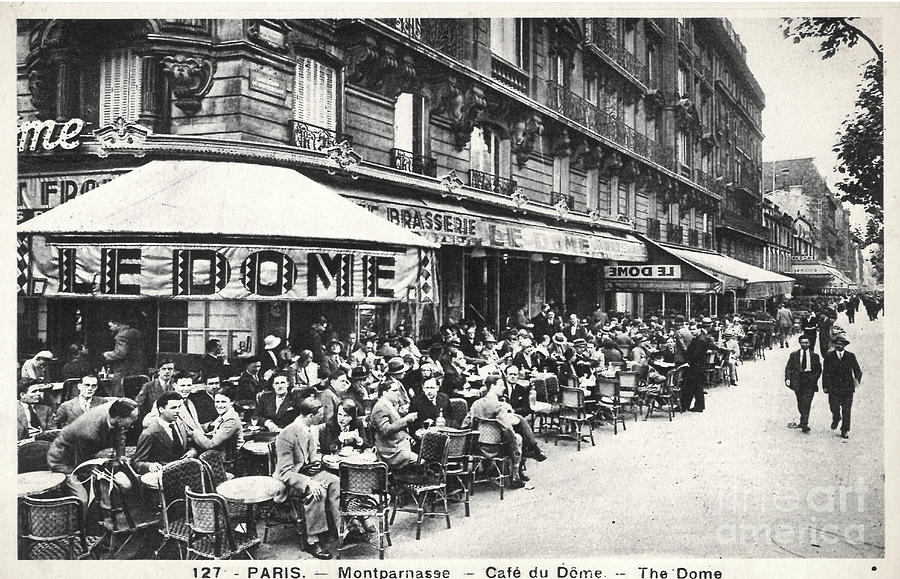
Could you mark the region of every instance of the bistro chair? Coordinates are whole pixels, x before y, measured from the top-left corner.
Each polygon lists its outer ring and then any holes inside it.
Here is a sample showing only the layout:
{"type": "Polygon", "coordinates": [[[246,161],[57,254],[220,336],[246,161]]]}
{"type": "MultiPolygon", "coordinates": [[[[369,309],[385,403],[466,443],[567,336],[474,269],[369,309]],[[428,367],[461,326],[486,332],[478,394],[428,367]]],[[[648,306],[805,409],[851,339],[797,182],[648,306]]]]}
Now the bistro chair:
{"type": "Polygon", "coordinates": [[[18,446],[17,452],[18,458],[18,472],[21,473],[50,470],[47,461],[47,454],[52,442],[41,440],[30,440],[22,442],[18,446]]]}
{"type": "MultiPolygon", "coordinates": [[[[222,453],[218,450],[212,449],[202,453],[198,458],[203,465],[208,488],[214,491],[221,484],[234,477],[226,471],[222,453]]],[[[237,524],[245,523],[249,522],[250,512],[249,506],[244,503],[230,500],[223,497],[228,507],[231,520],[237,524]]]]}
{"type": "Polygon", "coordinates": [[[612,419],[615,434],[617,435],[617,426],[620,421],[624,431],[626,427],[623,414],[623,407],[619,395],[619,381],[615,378],[608,378],[598,374],[596,382],[598,395],[597,405],[599,410],[598,416],[603,415],[612,419]]]}
{"type": "Polygon", "coordinates": [[[189,533],[185,512],[185,487],[201,494],[206,491],[203,463],[199,460],[191,458],[186,458],[166,464],[163,468],[160,483],[160,497],[162,512],[162,529],[163,541],[155,551],[154,558],[158,558],[159,554],[164,546],[170,541],[175,541],[178,547],[179,558],[184,558],[183,548],[188,545],[189,533]]]}
{"type": "Polygon", "coordinates": [[[511,476],[512,460],[508,443],[504,438],[504,427],[495,419],[482,419],[478,421],[477,444],[477,457],[483,478],[478,478],[476,473],[473,483],[490,482],[499,486],[500,500],[504,499],[504,489],[511,476]]]}
{"type": "Polygon", "coordinates": [[[766,359],[765,353],[766,345],[766,334],[762,330],[758,330],[758,331],[754,333],[754,353],[756,358],[764,360],[766,359]]]}
{"type": "Polygon", "coordinates": [[[639,408],[641,402],[638,391],[639,383],[638,372],[634,371],[620,371],[617,375],[619,395],[619,401],[623,408],[627,407],[634,415],[636,421],[638,420],[639,408]]]}
{"type": "Polygon", "coordinates": [[[555,375],[547,373],[533,374],[530,380],[531,384],[535,391],[537,404],[532,406],[535,425],[539,431],[543,433],[545,442],[547,441],[549,430],[558,428],[558,416],[560,408],[555,398],[551,398],[548,384],[558,385],[558,379],[555,375]]]}
{"type": "Polygon", "coordinates": [[[81,382],[81,378],[69,378],[64,381],[62,391],[61,401],[66,401],[71,399],[75,397],[79,394],[78,386],[81,382]]]}
{"type": "Polygon", "coordinates": [[[19,512],[20,529],[19,534],[22,550],[20,558],[32,560],[39,559],[83,559],[92,555],[93,548],[99,541],[99,537],[87,537],[85,533],[82,505],[75,497],[68,497],[44,499],[29,497],[25,497],[20,501],[19,512]]]}
{"type": "Polygon", "coordinates": [[[451,428],[459,428],[468,413],[468,402],[462,398],[451,398],[449,402],[449,416],[445,416],[447,426],[451,428]]]}
{"type": "Polygon", "coordinates": [[[235,531],[230,517],[225,499],[220,495],[213,493],[194,492],[188,484],[184,489],[186,505],[186,521],[187,535],[186,540],[188,559],[194,556],[209,559],[229,559],[243,552],[252,560],[249,549],[260,544],[260,539],[254,535],[235,531]]]}
{"type": "Polygon", "coordinates": [[[676,400],[679,408],[681,407],[680,400],[680,387],[675,396],[677,372],[674,368],[667,373],[665,382],[660,387],[658,391],[648,390],[647,405],[647,411],[644,420],[648,420],[656,407],[666,410],[670,421],[672,421],[676,400]]]}
{"type": "Polygon", "coordinates": [[[61,429],[50,429],[39,432],[34,435],[34,440],[41,441],[46,441],[51,443],[54,441],[61,431],[61,429]]]}
{"type": "Polygon", "coordinates": [[[448,501],[464,503],[465,508],[465,516],[470,517],[470,506],[469,499],[474,481],[475,463],[471,450],[472,442],[471,431],[447,428],[442,428],[440,432],[448,437],[447,477],[455,481],[458,487],[447,491],[448,501]]]}
{"type": "Polygon", "coordinates": [[[580,451],[584,426],[588,426],[588,431],[592,446],[595,446],[592,421],[594,416],[586,411],[585,404],[585,392],[580,388],[561,387],[561,393],[559,417],[560,427],[554,438],[554,445],[557,445],[560,436],[571,437],[577,441],[577,450],[580,451]]]}
{"type": "Polygon", "coordinates": [[[450,515],[447,500],[448,437],[442,433],[434,431],[427,431],[422,438],[418,460],[415,473],[411,476],[395,477],[391,495],[393,500],[390,524],[393,524],[397,511],[416,513],[416,540],[420,540],[422,523],[425,516],[445,516],[447,528],[451,528],[450,515]],[[398,506],[401,496],[409,496],[415,502],[415,509],[398,506]],[[443,511],[435,511],[435,505],[439,498],[443,503],[443,511]],[[431,502],[431,511],[426,511],[426,505],[431,502]]]}
{"type": "Polygon", "coordinates": [[[346,523],[356,517],[376,517],[378,521],[378,544],[379,560],[384,558],[386,540],[388,546],[392,545],[387,515],[390,501],[388,490],[388,468],[383,462],[367,463],[355,463],[343,461],[339,467],[340,485],[340,497],[339,506],[340,518],[338,538],[337,559],[341,558],[347,533],[346,523]]]}

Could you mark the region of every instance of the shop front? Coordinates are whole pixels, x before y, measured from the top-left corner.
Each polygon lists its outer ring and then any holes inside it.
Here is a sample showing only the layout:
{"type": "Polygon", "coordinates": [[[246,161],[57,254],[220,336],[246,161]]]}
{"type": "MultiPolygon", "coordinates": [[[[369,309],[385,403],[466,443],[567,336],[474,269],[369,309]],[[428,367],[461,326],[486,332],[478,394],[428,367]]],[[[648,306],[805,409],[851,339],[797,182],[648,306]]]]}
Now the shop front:
{"type": "Polygon", "coordinates": [[[832,265],[818,260],[806,258],[802,257],[795,257],[792,262],[791,275],[797,279],[797,295],[837,295],[847,293],[857,287],[856,283],[851,280],[842,272],[832,265]]]}
{"type": "Polygon", "coordinates": [[[511,210],[504,216],[476,205],[470,201],[405,197],[395,194],[377,194],[344,190],[343,194],[385,219],[440,245],[437,255],[442,305],[437,321],[452,322],[469,319],[492,328],[503,328],[508,318],[520,309],[528,319],[537,313],[544,302],[554,305],[562,312],[571,311],[586,316],[604,301],[604,288],[601,279],[603,266],[620,259],[642,264],[648,260],[645,244],[630,234],[579,228],[561,218],[542,221],[536,218],[511,215],[511,210]]]}
{"type": "Polygon", "coordinates": [[[260,352],[263,337],[273,333],[302,347],[313,322],[324,316],[342,340],[359,329],[381,330],[396,326],[401,302],[407,310],[428,301],[437,284],[428,265],[434,244],[343,199],[334,189],[290,169],[246,163],[155,160],[18,226],[27,259],[20,260],[20,295],[38,311],[46,346],[60,352],[69,343],[86,343],[94,353],[110,348],[112,339],[106,322],[117,319],[133,324],[144,333],[146,353],[202,354],[207,339],[219,339],[226,351],[236,356],[260,352]]]}

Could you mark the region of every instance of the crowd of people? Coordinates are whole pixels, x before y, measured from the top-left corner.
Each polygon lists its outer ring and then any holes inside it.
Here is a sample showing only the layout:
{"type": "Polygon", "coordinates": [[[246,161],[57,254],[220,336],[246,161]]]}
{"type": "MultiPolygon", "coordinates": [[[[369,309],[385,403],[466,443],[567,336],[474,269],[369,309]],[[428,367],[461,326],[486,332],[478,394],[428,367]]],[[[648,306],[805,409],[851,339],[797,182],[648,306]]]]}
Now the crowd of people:
{"type": "MultiPolygon", "coordinates": [[[[108,447],[138,475],[162,469],[168,463],[212,449],[220,450],[230,465],[238,457],[248,427],[274,436],[277,459],[273,475],[294,491],[307,497],[308,552],[321,559],[332,556],[319,540],[337,509],[338,478],[322,468],[321,455],[371,448],[397,480],[416,479],[418,463],[417,444],[424,431],[436,425],[477,430],[481,421],[496,420],[501,424],[512,465],[510,486],[514,489],[530,486],[526,461],[547,459],[533,432],[535,413],[556,400],[540,399],[530,378],[552,373],[561,385],[586,388],[598,374],[622,369],[635,370],[648,387],[659,387],[673,369],[683,368],[681,409],[704,412],[708,365],[717,358],[725,370],[725,380],[738,384],[737,369],[749,348],[782,344],[795,332],[801,332],[801,351],[791,358],[785,380],[797,393],[801,429],[808,429],[811,376],[822,371],[818,356],[804,355],[819,341],[825,368],[846,363],[846,336],[835,322],[839,310],[852,322],[861,298],[853,297],[826,304],[799,319],[784,302],[773,315],[700,317],[611,315],[598,309],[585,318],[570,312],[565,318],[547,304],[533,319],[515,316],[498,336],[490,329],[470,321],[442,326],[438,334],[417,344],[400,328],[388,334],[318,340],[320,348],[295,350],[276,335],[265,336],[263,353],[246,359],[237,377],[217,340],[209,340],[198,371],[188,372],[167,355],[158,358],[153,379],[143,384],[134,398],[122,397],[122,378],[111,382],[106,397],[96,396],[99,379],[83,361],[84,349],[76,348],[69,363],[81,369],[77,395],[52,410],[42,404],[41,382],[49,353],[45,350],[23,364],[19,389],[19,439],[24,439],[41,430],[58,429],[47,458],[51,470],[66,474],[68,491],[86,504],[89,495],[83,480],[72,475],[78,465],[108,447]],[[133,425],[140,425],[134,455],[125,459],[126,438],[133,425]],[[463,417],[453,412],[451,401],[457,397],[470,401],[463,417]]],[[[852,393],[848,397],[843,387],[832,386],[832,408],[845,436],[849,430],[852,393]]],[[[120,355],[109,351],[103,358],[123,360],[138,338],[121,325],[112,326],[120,355]]],[[[353,530],[362,535],[375,531],[369,521],[360,518],[353,530]]],[[[121,480],[124,489],[137,481],[121,480]]]]}

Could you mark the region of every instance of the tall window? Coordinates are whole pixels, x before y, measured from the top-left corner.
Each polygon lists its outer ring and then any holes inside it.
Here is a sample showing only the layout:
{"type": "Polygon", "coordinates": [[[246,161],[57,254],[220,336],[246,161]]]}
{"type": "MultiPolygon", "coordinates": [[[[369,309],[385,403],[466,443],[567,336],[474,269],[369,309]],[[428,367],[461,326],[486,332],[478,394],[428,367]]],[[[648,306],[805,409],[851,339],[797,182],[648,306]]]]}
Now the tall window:
{"type": "Polygon", "coordinates": [[[564,58],[560,53],[557,53],[552,56],[551,65],[552,65],[551,74],[552,78],[557,85],[569,87],[570,83],[570,78],[569,69],[564,58]]]}
{"type": "Polygon", "coordinates": [[[337,122],[336,106],[337,100],[337,74],[334,68],[307,57],[301,57],[297,63],[295,71],[294,96],[293,116],[295,120],[331,130],[335,130],[337,122]]]}
{"type": "Polygon", "coordinates": [[[584,98],[590,103],[596,105],[598,97],[598,80],[596,76],[590,76],[585,78],[584,85],[584,98]]]}
{"type": "Polygon", "coordinates": [[[519,67],[524,67],[525,61],[523,42],[524,35],[523,20],[515,18],[491,18],[491,49],[492,53],[519,67]]]}
{"type": "Polygon", "coordinates": [[[394,108],[394,147],[418,155],[424,155],[427,139],[425,133],[427,124],[424,120],[424,101],[422,96],[403,92],[398,98],[394,108]]]}
{"type": "Polygon", "coordinates": [[[600,209],[599,173],[599,168],[588,169],[586,183],[586,203],[588,211],[596,209],[600,209]]]}
{"type": "Polygon", "coordinates": [[[501,177],[508,177],[511,169],[511,152],[508,140],[500,139],[495,132],[488,128],[475,126],[471,136],[471,168],[475,170],[501,177]]]}
{"type": "Polygon", "coordinates": [[[678,154],[679,162],[683,165],[688,166],[690,162],[690,140],[688,131],[681,129],[678,133],[678,154]]]}
{"type": "Polygon", "coordinates": [[[677,87],[678,93],[681,98],[684,98],[688,96],[689,92],[688,71],[683,67],[679,66],[677,72],[677,87]]]}
{"type": "Polygon", "coordinates": [[[631,128],[635,128],[635,123],[636,115],[635,113],[636,107],[635,103],[631,102],[626,102],[623,107],[623,120],[626,125],[631,128]]]}
{"type": "Polygon", "coordinates": [[[553,175],[554,181],[553,190],[561,194],[568,194],[569,190],[570,175],[569,166],[569,157],[554,157],[553,175]]]}
{"type": "Polygon", "coordinates": [[[635,54],[636,50],[636,43],[635,22],[631,20],[626,20],[623,24],[623,36],[622,36],[624,48],[631,54],[635,54]]]}
{"type": "Polygon", "coordinates": [[[658,69],[658,51],[656,47],[652,45],[648,47],[646,61],[648,79],[651,88],[656,87],[657,83],[658,69]]]}
{"type": "Polygon", "coordinates": [[[140,57],[132,53],[130,49],[119,49],[102,54],[100,68],[100,87],[99,125],[103,126],[114,123],[118,117],[122,117],[127,121],[134,121],[138,119],[140,113],[142,82],[142,70],[140,57]]]}
{"type": "Polygon", "coordinates": [[[629,185],[619,182],[617,194],[617,213],[629,218],[631,217],[630,189],[629,185]]]}

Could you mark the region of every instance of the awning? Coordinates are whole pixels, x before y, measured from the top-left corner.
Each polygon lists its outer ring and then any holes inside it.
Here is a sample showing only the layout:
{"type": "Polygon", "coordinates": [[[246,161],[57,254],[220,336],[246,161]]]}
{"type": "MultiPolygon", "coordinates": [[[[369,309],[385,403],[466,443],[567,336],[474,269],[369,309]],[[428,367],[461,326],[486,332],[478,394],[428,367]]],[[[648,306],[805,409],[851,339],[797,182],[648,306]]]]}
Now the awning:
{"type": "Polygon", "coordinates": [[[646,264],[621,262],[603,268],[603,286],[608,291],[636,292],[692,293],[696,294],[723,293],[723,282],[705,269],[699,268],[691,262],[675,255],[654,241],[645,239],[648,256],[646,264]]]}
{"type": "Polygon", "coordinates": [[[300,242],[305,246],[431,247],[435,244],[364,209],[342,197],[336,188],[318,182],[288,168],[246,163],[195,160],[155,160],[20,225],[18,233],[44,235],[48,237],[91,237],[103,239],[110,237],[205,239],[215,235],[218,239],[254,239],[275,245],[300,242]]]}
{"type": "Polygon", "coordinates": [[[368,191],[342,189],[342,194],[393,223],[416,233],[441,245],[480,247],[500,250],[563,255],[598,259],[643,262],[647,262],[647,251],[644,243],[631,234],[600,231],[576,231],[569,227],[550,225],[537,220],[523,217],[511,218],[491,214],[481,209],[467,206],[461,201],[414,198],[399,199],[395,194],[381,194],[368,191]]]}
{"type": "Polygon", "coordinates": [[[759,299],[792,293],[793,279],[737,260],[717,253],[678,248],[666,245],[664,249],[723,280],[725,290],[742,290],[741,298],[759,299]]]}
{"type": "Polygon", "coordinates": [[[791,273],[799,279],[808,279],[830,287],[841,288],[847,288],[856,284],[843,273],[843,272],[830,264],[818,262],[801,262],[792,264],[791,273]]]}

